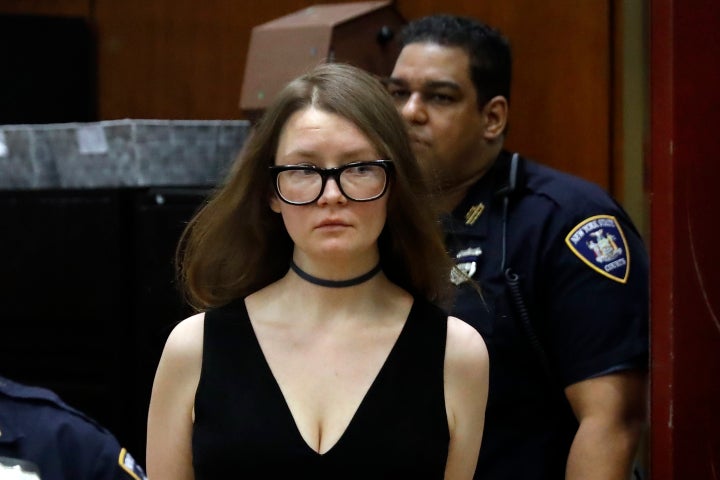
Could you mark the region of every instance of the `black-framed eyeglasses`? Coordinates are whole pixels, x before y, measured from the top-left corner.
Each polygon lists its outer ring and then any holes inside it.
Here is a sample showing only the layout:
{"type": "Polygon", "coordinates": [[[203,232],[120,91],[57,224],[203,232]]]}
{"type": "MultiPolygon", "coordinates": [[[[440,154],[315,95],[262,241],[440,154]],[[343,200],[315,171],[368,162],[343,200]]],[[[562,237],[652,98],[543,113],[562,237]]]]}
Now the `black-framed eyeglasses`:
{"type": "Polygon", "coordinates": [[[375,200],[383,196],[387,190],[389,173],[392,168],[392,160],[376,160],[350,163],[339,167],[331,168],[322,168],[311,165],[294,165],[274,166],[270,167],[274,188],[279,198],[286,203],[294,205],[305,205],[317,201],[322,195],[328,178],[332,178],[336,183],[340,191],[346,198],[358,202],[363,202],[375,200]]]}

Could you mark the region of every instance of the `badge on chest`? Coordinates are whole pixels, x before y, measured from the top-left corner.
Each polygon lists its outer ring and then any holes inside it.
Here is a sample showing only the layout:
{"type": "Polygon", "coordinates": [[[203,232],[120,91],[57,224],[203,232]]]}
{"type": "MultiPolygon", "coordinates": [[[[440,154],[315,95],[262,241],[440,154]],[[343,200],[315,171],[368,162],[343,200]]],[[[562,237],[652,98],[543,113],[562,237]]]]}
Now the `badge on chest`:
{"type": "Polygon", "coordinates": [[[470,280],[477,270],[478,263],[482,254],[482,249],[479,247],[475,247],[459,251],[456,255],[456,264],[451,273],[451,282],[456,285],[459,285],[470,280]]]}

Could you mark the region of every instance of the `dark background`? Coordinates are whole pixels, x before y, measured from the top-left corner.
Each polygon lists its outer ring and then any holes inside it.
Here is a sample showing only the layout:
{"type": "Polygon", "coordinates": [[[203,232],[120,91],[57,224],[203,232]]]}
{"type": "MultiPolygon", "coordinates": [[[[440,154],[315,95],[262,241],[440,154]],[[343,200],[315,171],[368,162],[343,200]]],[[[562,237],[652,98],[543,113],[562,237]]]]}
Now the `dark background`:
{"type": "Polygon", "coordinates": [[[16,380],[53,389],[69,404],[96,419],[114,433],[139,461],[144,461],[145,423],[153,376],[165,339],[174,325],[190,313],[175,285],[172,260],[177,239],[185,223],[208,192],[203,188],[145,189],[28,191],[0,193],[0,215],[4,225],[0,255],[4,278],[0,296],[3,317],[0,356],[0,374],[16,380]]]}

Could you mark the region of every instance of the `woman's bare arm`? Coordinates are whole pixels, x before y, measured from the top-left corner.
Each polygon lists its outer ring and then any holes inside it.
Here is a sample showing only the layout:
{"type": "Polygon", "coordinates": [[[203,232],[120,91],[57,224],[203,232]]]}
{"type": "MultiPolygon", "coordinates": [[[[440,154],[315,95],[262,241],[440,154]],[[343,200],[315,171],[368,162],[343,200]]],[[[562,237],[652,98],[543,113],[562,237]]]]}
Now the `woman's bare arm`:
{"type": "Polygon", "coordinates": [[[157,369],[153,386],[148,418],[146,461],[148,477],[154,480],[194,480],[191,445],[194,399],[201,371],[204,314],[197,314],[183,321],[175,327],[168,338],[157,369]]]}
{"type": "Polygon", "coordinates": [[[450,441],[448,458],[445,473],[445,480],[468,480],[473,478],[482,438],[488,393],[489,371],[489,361],[487,349],[481,336],[473,327],[454,317],[449,317],[445,364],[445,394],[450,432],[450,441]]]}

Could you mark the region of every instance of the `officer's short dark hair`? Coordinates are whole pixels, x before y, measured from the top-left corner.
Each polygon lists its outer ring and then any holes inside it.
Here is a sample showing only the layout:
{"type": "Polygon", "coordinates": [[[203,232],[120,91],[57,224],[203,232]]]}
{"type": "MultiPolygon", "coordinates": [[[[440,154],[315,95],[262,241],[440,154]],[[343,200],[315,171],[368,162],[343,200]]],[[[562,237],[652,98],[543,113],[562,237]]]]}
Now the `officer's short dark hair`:
{"type": "Polygon", "coordinates": [[[479,108],[494,96],[504,96],[509,103],[512,69],[512,58],[509,42],[498,30],[472,18],[452,15],[439,14],[424,17],[411,22],[402,29],[400,38],[402,45],[427,42],[447,46],[459,47],[466,51],[469,57],[470,69],[470,77],[476,89],[479,108]]]}

